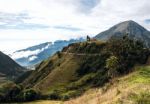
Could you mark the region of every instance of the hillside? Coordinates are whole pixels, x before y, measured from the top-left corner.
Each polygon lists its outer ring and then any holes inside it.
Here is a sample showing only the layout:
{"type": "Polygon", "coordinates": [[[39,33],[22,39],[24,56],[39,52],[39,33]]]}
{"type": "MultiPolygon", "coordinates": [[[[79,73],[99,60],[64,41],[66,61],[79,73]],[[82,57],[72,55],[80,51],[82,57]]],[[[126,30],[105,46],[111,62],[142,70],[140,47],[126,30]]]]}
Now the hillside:
{"type": "Polygon", "coordinates": [[[104,104],[149,104],[150,102],[150,76],[150,66],[138,66],[133,68],[136,70],[128,75],[118,78],[114,80],[110,83],[106,84],[104,87],[95,89],[91,89],[88,91],[82,96],[76,99],[71,100],[67,102],[64,103],[67,104],[104,104]]]}
{"type": "Polygon", "coordinates": [[[113,37],[114,38],[119,38],[123,36],[124,34],[128,34],[130,38],[138,39],[144,41],[146,45],[146,46],[150,47],[150,32],[143,27],[137,23],[131,20],[127,21],[125,21],[118,24],[103,32],[102,32],[95,36],[96,39],[104,40],[108,40],[108,39],[113,37]]]}
{"type": "Polygon", "coordinates": [[[150,96],[150,66],[146,65],[148,66],[138,66],[134,67],[134,72],[130,73],[130,74],[116,79],[112,82],[107,84],[103,87],[101,88],[97,88],[91,89],[87,91],[80,97],[67,101],[61,102],[63,101],[52,101],[48,100],[31,102],[29,103],[24,103],[27,104],[149,104],[150,102],[149,98],[150,96]]]}
{"type": "MultiPolygon", "coordinates": [[[[92,83],[86,86],[83,85],[86,84],[86,80],[90,80],[88,79],[93,78],[98,74],[91,72],[96,72],[96,68],[100,68],[101,67],[98,63],[103,57],[99,53],[105,43],[101,42],[97,41],[99,42],[88,43],[88,42],[79,43],[75,43],[70,45],[62,50],[62,52],[58,52],[53,56],[47,60],[43,61],[36,69],[23,83],[24,86],[29,87],[33,87],[38,90],[41,91],[42,91],[43,94],[47,94],[51,93],[57,89],[61,91],[66,89],[66,95],[68,91],[67,91],[66,87],[68,87],[69,90],[70,88],[70,93],[80,94],[81,93],[77,93],[78,91],[82,93],[82,89],[83,91],[85,90],[84,87],[89,87],[94,85],[92,83]],[[83,86],[83,88],[81,87],[81,89],[77,90],[75,90],[77,88],[72,88],[72,87],[76,87],[79,88],[79,86],[83,86]],[[82,50],[76,49],[78,48],[84,49],[82,50]],[[95,47],[96,50],[92,49],[95,48],[92,46],[96,46],[95,47]],[[96,62],[94,64],[94,60],[97,61],[97,64],[96,62]],[[86,48],[90,50],[87,52],[86,48]],[[91,61],[91,65],[87,65],[90,63],[91,61]],[[88,68],[93,68],[88,70],[87,71],[88,68]],[[84,47],[87,45],[89,47],[84,47]],[[92,48],[91,50],[90,48],[91,46],[92,48]],[[78,84],[76,85],[74,86],[74,84],[78,84]],[[83,70],[81,69],[82,67],[83,69],[83,70]],[[98,54],[93,54],[96,53],[98,54]],[[85,73],[84,71],[85,69],[85,73]],[[81,74],[80,72],[81,70],[81,74]]],[[[100,72],[98,73],[104,73],[102,72],[104,71],[100,72]]],[[[102,61],[101,64],[104,64],[102,61]]],[[[104,80],[108,80],[106,79],[104,78],[104,80]]]]}
{"type": "Polygon", "coordinates": [[[0,76],[1,80],[0,81],[2,81],[4,79],[13,79],[19,76],[24,72],[24,68],[19,65],[8,56],[1,52],[0,53],[0,76]]]}
{"type": "Polygon", "coordinates": [[[5,87],[0,90],[3,96],[2,101],[8,102],[17,101],[30,101],[40,99],[44,99],[59,100],[63,101],[78,97],[83,95],[87,91],[93,88],[103,88],[106,84],[110,83],[115,79],[122,76],[126,75],[134,71],[133,68],[136,65],[141,65],[146,63],[150,53],[149,49],[145,48],[142,42],[138,40],[131,39],[126,35],[119,39],[111,39],[107,42],[97,41],[89,41],[77,43],[73,43],[63,48],[63,50],[57,52],[51,57],[46,60],[42,61],[36,68],[36,70],[26,73],[21,77],[19,78],[18,85],[14,84],[10,86],[8,92],[2,91],[6,89],[5,87]]]}
{"type": "Polygon", "coordinates": [[[58,94],[58,96],[55,96],[54,99],[60,99],[58,98],[67,99],[71,97],[72,96],[73,97],[78,96],[88,89],[94,87],[98,86],[102,86],[107,82],[109,81],[109,78],[115,76],[116,73],[121,74],[128,73],[130,72],[129,68],[132,68],[134,64],[139,63],[145,63],[146,60],[149,53],[148,51],[142,49],[141,44],[137,42],[138,48],[136,48],[135,43],[133,45],[132,40],[123,38],[122,40],[114,40],[107,42],[98,41],[92,42],[86,42],[70,44],[68,47],[64,47],[62,51],[57,53],[53,56],[47,60],[43,61],[29,77],[25,79],[22,84],[28,88],[33,88],[41,92],[42,94],[47,95],[50,97],[54,94],[58,94]],[[119,63],[123,66],[118,66],[118,72],[109,72],[113,74],[109,75],[108,76],[106,65],[106,60],[110,58],[112,54],[112,53],[119,58],[119,63]],[[132,46],[131,50],[128,50],[126,42],[132,46]],[[127,53],[131,55],[127,56],[126,55],[127,53]],[[123,48],[120,50],[119,46],[123,48]],[[136,53],[137,50],[140,53],[136,53]],[[127,42],[132,42],[130,43],[127,42]]]}

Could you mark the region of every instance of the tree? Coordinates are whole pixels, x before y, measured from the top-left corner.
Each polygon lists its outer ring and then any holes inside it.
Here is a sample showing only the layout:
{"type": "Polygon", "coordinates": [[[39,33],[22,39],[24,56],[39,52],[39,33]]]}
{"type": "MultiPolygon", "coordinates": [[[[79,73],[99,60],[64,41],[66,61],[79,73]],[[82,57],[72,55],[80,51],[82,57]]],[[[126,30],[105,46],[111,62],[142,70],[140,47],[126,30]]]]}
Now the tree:
{"type": "Polygon", "coordinates": [[[147,59],[150,52],[148,48],[145,47],[147,46],[145,46],[143,41],[131,38],[127,35],[122,36],[124,37],[118,38],[110,38],[107,42],[106,48],[105,48],[107,53],[109,53],[112,57],[112,55],[117,57],[119,61],[119,66],[118,64],[117,70],[118,74],[126,74],[132,71],[132,67],[136,64],[141,64],[145,63],[147,59]]]}
{"type": "Polygon", "coordinates": [[[4,101],[4,94],[0,93],[0,102],[4,101]]]}
{"type": "Polygon", "coordinates": [[[17,96],[22,90],[20,86],[16,85],[14,86],[8,90],[7,94],[4,96],[6,97],[8,101],[16,101],[17,100],[17,96]]]}
{"type": "Polygon", "coordinates": [[[62,52],[58,51],[56,53],[59,59],[60,57],[61,59],[61,53],[62,52]]]}
{"type": "Polygon", "coordinates": [[[37,99],[38,99],[39,95],[36,91],[32,89],[27,89],[29,90],[24,91],[24,100],[27,101],[31,101],[37,99]]]}
{"type": "Polygon", "coordinates": [[[89,36],[87,34],[87,41],[90,41],[91,40],[89,36]]]}
{"type": "Polygon", "coordinates": [[[32,101],[39,98],[40,96],[40,94],[36,91],[33,89],[28,89],[24,91],[20,94],[19,98],[20,96],[20,100],[21,99],[24,101],[32,101]]]}
{"type": "Polygon", "coordinates": [[[118,63],[118,58],[114,56],[112,56],[106,60],[106,68],[108,68],[108,76],[113,77],[115,77],[117,74],[117,69],[119,62],[118,63]]]}

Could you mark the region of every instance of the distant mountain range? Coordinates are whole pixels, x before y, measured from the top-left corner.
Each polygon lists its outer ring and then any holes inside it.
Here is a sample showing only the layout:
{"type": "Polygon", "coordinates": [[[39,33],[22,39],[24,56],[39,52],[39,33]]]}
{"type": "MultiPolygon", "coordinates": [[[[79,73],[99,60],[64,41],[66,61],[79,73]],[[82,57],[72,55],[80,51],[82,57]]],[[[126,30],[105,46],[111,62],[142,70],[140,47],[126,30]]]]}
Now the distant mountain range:
{"type": "Polygon", "coordinates": [[[52,42],[48,42],[44,43],[34,46],[21,50],[16,51],[9,55],[12,58],[19,64],[26,67],[32,67],[32,66],[37,64],[51,56],[56,52],[59,51],[65,46],[69,45],[70,43],[74,43],[84,41],[84,39],[82,38],[78,39],[64,40],[58,40],[53,43],[52,42]]]}
{"type": "Polygon", "coordinates": [[[102,32],[95,36],[96,39],[105,40],[107,40],[112,37],[118,38],[124,36],[122,35],[128,34],[130,38],[140,39],[141,40],[145,42],[146,46],[150,47],[150,32],[143,27],[137,23],[131,20],[127,21],[126,21],[118,24],[103,32],[102,32]]]}
{"type": "Polygon", "coordinates": [[[14,61],[8,56],[1,52],[0,53],[0,75],[1,79],[3,77],[10,79],[13,79],[19,76],[23,73],[25,68],[22,67],[14,61]]]}

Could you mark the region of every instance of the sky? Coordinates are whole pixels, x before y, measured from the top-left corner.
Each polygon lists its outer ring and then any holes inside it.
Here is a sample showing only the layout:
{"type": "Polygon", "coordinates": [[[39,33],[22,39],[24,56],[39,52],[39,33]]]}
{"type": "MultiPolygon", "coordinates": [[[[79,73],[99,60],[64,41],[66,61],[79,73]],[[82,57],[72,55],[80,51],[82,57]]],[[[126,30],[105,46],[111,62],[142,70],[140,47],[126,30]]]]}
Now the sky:
{"type": "Polygon", "coordinates": [[[45,42],[52,42],[56,40],[61,40],[75,38],[83,37],[87,35],[94,36],[99,33],[103,31],[120,22],[128,20],[133,20],[144,26],[146,29],[150,30],[150,0],[0,0],[0,51],[8,53],[17,50],[45,42]]]}

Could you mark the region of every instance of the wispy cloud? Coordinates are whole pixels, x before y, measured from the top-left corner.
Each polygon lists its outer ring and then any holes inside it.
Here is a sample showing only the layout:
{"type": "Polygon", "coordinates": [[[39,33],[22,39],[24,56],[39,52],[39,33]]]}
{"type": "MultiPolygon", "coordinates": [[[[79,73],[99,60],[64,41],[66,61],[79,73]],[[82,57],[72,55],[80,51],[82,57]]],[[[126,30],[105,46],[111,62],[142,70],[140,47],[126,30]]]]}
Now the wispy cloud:
{"type": "Polygon", "coordinates": [[[13,29],[26,30],[31,30],[40,29],[49,28],[49,26],[47,25],[40,24],[26,23],[21,23],[19,24],[6,24],[0,25],[0,29],[13,29]]]}
{"type": "Polygon", "coordinates": [[[26,13],[20,13],[18,14],[12,13],[0,12],[0,24],[10,24],[8,25],[15,24],[22,23],[25,21],[23,20],[31,19],[31,17],[28,17],[30,16],[26,13]]]}
{"type": "Polygon", "coordinates": [[[146,19],[144,22],[149,24],[150,23],[150,19],[146,19]]]}
{"type": "Polygon", "coordinates": [[[31,17],[26,13],[23,12],[23,13],[16,14],[12,13],[6,13],[0,12],[0,29],[19,29],[23,30],[30,29],[38,29],[49,28],[49,27],[48,25],[40,24],[36,23],[38,24],[34,23],[27,23],[24,21],[29,20],[34,18],[32,17],[31,17]]]}
{"type": "Polygon", "coordinates": [[[82,29],[76,27],[68,26],[54,26],[54,28],[59,29],[65,30],[76,31],[82,31],[82,29]]]}

